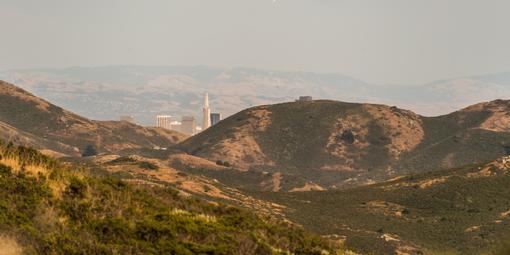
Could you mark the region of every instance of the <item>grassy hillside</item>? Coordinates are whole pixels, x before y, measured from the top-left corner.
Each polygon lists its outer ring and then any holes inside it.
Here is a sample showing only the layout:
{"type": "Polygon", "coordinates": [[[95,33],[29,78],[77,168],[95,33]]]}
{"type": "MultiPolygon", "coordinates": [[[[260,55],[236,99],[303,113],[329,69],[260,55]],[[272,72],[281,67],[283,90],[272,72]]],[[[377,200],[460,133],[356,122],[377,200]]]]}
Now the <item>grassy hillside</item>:
{"type": "MultiPolygon", "coordinates": [[[[11,84],[0,81],[0,121],[18,130],[19,141],[25,140],[23,133],[55,143],[67,145],[67,149],[62,146],[51,146],[51,143],[40,144],[36,142],[27,144],[40,148],[50,149],[67,154],[74,154],[78,155],[89,145],[95,146],[100,152],[118,152],[124,150],[146,148],[151,148],[155,146],[168,147],[186,138],[185,136],[177,132],[156,128],[147,128],[126,122],[108,121],[92,121],[67,111],[41,99],[11,84]]],[[[7,134],[0,129],[2,137],[12,138],[11,134],[7,134]]]]}
{"type": "MultiPolygon", "coordinates": [[[[320,100],[311,102],[297,102],[255,107],[241,112],[221,122],[217,125],[179,144],[188,153],[215,161],[228,162],[231,167],[242,171],[250,170],[260,172],[266,171],[281,176],[278,182],[286,185],[280,190],[290,190],[308,185],[329,189],[353,187],[387,180],[403,174],[450,168],[475,163],[479,163],[503,156],[510,152],[510,117],[505,113],[510,111],[510,103],[506,101],[497,101],[479,104],[445,116],[433,117],[422,117],[409,111],[382,105],[344,103],[340,102],[320,100]]],[[[265,180],[259,177],[259,184],[265,180]]]]}
{"type": "Polygon", "coordinates": [[[338,248],[338,244],[307,233],[297,227],[269,218],[262,218],[244,210],[232,206],[211,204],[192,198],[181,197],[175,190],[166,188],[146,188],[130,185],[116,179],[90,176],[85,170],[79,170],[63,167],[57,162],[31,149],[9,145],[0,145],[0,244],[7,244],[1,249],[20,250],[27,254],[288,254],[343,254],[338,248]]]}
{"type": "Polygon", "coordinates": [[[390,254],[399,251],[414,254],[506,254],[497,252],[500,246],[510,239],[510,158],[506,157],[487,164],[413,175],[383,183],[342,191],[307,192],[303,193],[264,193],[258,195],[287,206],[286,215],[306,228],[324,234],[334,234],[346,237],[347,246],[363,253],[390,254]]]}
{"type": "Polygon", "coordinates": [[[171,156],[169,159],[157,159],[136,155],[127,156],[109,155],[103,155],[91,157],[73,158],[62,158],[60,161],[89,169],[94,175],[107,176],[113,176],[120,179],[125,182],[152,187],[170,187],[176,189],[183,195],[198,197],[210,201],[230,204],[257,211],[260,214],[281,217],[283,207],[277,204],[254,198],[245,194],[242,190],[234,188],[227,183],[223,183],[214,178],[208,178],[199,173],[194,173],[191,168],[193,166],[201,169],[205,166],[214,171],[223,168],[214,163],[200,158],[192,157],[188,155],[179,154],[171,156]],[[186,164],[186,168],[181,167],[184,161],[186,164]]]}
{"type": "Polygon", "coordinates": [[[510,154],[510,122],[508,121],[510,108],[510,101],[497,100],[491,102],[474,105],[451,114],[437,117],[423,118],[424,128],[426,130],[423,142],[412,151],[404,156],[397,166],[408,171],[433,170],[451,168],[476,163],[482,163],[506,155],[510,154]]]}

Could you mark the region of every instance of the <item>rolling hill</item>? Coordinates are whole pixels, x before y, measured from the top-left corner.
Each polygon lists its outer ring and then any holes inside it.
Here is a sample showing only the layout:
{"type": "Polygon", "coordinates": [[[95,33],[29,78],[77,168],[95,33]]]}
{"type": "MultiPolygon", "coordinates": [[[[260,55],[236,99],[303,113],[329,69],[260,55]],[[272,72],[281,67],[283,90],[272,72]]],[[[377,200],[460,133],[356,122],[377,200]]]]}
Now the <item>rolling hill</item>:
{"type": "Polygon", "coordinates": [[[91,145],[97,148],[99,152],[119,152],[129,149],[151,148],[155,146],[168,147],[186,138],[185,136],[179,133],[163,129],[142,127],[128,122],[104,121],[95,121],[87,119],[65,110],[33,95],[11,84],[0,81],[0,135],[3,139],[8,140],[42,149],[52,150],[56,152],[71,155],[79,155],[87,146],[91,145]]]}
{"type": "Polygon", "coordinates": [[[479,163],[506,155],[510,150],[510,123],[509,119],[510,102],[501,100],[478,104],[447,115],[435,117],[424,117],[409,111],[382,105],[346,103],[334,101],[319,100],[311,102],[296,102],[262,106],[251,108],[234,115],[205,131],[182,142],[179,146],[188,153],[214,161],[225,162],[241,172],[266,172],[273,175],[273,183],[288,184],[283,190],[311,187],[318,189],[331,189],[358,186],[387,180],[403,174],[451,168],[468,164],[479,163]]]}
{"type": "Polygon", "coordinates": [[[505,245],[510,237],[510,185],[510,157],[506,156],[487,163],[453,169],[416,174],[377,184],[341,191],[304,192],[296,193],[259,193],[259,196],[286,206],[285,212],[288,217],[306,228],[322,234],[342,236],[346,241],[346,245],[356,251],[366,254],[508,254],[508,249],[500,252],[500,247],[505,245]]]}
{"type": "Polygon", "coordinates": [[[224,204],[210,203],[199,199],[182,196],[179,192],[169,187],[151,187],[140,185],[132,185],[115,178],[90,175],[87,169],[78,170],[72,166],[66,166],[29,148],[0,144],[0,253],[19,254],[200,254],[345,254],[338,241],[330,241],[309,233],[294,225],[269,217],[262,217],[242,209],[224,204]]]}

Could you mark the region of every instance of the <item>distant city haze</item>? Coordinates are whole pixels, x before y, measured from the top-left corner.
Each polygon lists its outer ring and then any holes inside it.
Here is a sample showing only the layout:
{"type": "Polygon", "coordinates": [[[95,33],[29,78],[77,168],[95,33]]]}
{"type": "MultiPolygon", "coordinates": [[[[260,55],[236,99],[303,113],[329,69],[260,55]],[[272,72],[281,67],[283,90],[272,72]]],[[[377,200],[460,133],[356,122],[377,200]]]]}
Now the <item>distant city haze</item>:
{"type": "Polygon", "coordinates": [[[2,38],[0,42],[0,70],[48,67],[127,65],[183,65],[187,66],[204,65],[227,68],[246,67],[286,71],[307,71],[319,73],[340,73],[374,84],[398,84],[406,86],[422,84],[441,79],[506,72],[510,70],[510,36],[508,32],[510,1],[504,0],[311,0],[216,0],[212,1],[194,0],[156,0],[146,1],[124,0],[99,0],[79,1],[57,0],[0,0],[0,11],[2,38]]]}
{"type": "Polygon", "coordinates": [[[243,68],[224,68],[201,66],[105,66],[101,67],[76,67],[72,68],[19,70],[0,72],[0,79],[17,85],[40,97],[88,118],[100,120],[122,119],[135,122],[146,125],[156,125],[156,115],[173,115],[172,121],[179,121],[181,117],[194,117],[198,125],[203,125],[202,121],[208,113],[220,113],[224,118],[251,106],[291,102],[302,96],[310,96],[316,99],[327,99],[350,102],[387,104],[414,111],[422,115],[433,116],[449,113],[472,104],[490,100],[510,98],[510,72],[479,76],[469,76],[437,81],[416,86],[372,84],[341,74],[320,74],[308,72],[288,72],[243,68]],[[207,91],[210,97],[209,109],[204,110],[204,95],[207,91]]]}

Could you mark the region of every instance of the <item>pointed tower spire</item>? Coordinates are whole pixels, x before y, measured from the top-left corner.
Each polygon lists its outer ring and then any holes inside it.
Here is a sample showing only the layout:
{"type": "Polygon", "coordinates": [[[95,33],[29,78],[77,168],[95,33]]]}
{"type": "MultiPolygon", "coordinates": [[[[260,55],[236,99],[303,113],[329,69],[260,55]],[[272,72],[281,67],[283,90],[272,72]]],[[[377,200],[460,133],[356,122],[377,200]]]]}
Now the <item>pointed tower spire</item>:
{"type": "Polygon", "coordinates": [[[211,125],[210,113],[209,102],[208,93],[205,94],[203,109],[203,121],[202,130],[204,130],[210,127],[211,125]]]}
{"type": "Polygon", "coordinates": [[[205,107],[209,108],[209,102],[208,93],[205,93],[204,104],[204,108],[207,108],[205,107]]]}

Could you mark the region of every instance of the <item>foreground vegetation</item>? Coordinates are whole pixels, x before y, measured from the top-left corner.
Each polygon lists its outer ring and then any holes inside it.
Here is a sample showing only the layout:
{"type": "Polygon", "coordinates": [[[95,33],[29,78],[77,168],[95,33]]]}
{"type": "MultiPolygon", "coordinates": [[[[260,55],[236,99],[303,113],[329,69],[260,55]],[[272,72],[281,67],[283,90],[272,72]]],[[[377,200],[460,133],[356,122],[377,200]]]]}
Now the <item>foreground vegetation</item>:
{"type": "Polygon", "coordinates": [[[0,236],[14,240],[26,254],[341,254],[339,244],[308,233],[297,227],[271,218],[262,218],[250,212],[231,206],[214,204],[192,198],[185,198],[177,191],[170,188],[149,188],[130,185],[116,179],[89,175],[85,170],[72,170],[45,156],[32,149],[10,145],[0,145],[0,236]]]}
{"type": "Polygon", "coordinates": [[[412,175],[388,182],[342,191],[307,192],[299,193],[261,193],[259,196],[288,206],[287,216],[296,222],[303,224],[305,228],[324,234],[337,234],[347,236],[346,246],[364,254],[394,254],[396,250],[407,251],[411,254],[510,254],[510,245],[500,250],[510,238],[510,158],[503,158],[496,161],[478,166],[467,166],[462,168],[412,175]]]}

